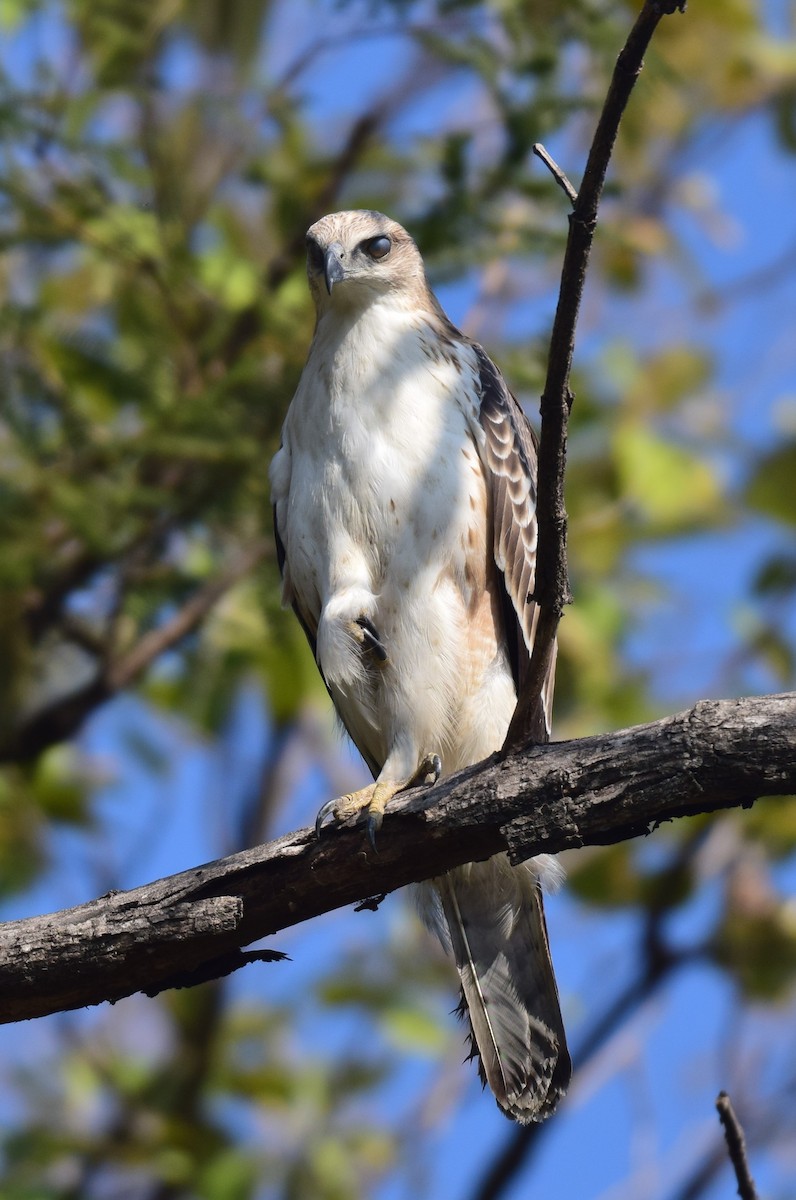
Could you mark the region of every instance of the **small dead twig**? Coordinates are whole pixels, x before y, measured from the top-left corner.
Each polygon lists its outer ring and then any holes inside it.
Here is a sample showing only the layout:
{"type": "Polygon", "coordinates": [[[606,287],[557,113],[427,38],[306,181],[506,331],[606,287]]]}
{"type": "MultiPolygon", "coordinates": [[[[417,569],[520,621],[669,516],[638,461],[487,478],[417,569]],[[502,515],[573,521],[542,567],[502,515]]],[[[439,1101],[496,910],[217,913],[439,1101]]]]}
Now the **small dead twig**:
{"type": "Polygon", "coordinates": [[[533,153],[545,164],[556,182],[566,194],[573,206],[577,203],[578,193],[564,172],[541,143],[535,143],[532,148],[533,153]]]}
{"type": "Polygon", "coordinates": [[[722,1090],[717,1097],[716,1107],[724,1132],[730,1158],[738,1184],[737,1191],[741,1200],[758,1200],[758,1196],[748,1163],[743,1129],[734,1111],[728,1094],[722,1090]]]}

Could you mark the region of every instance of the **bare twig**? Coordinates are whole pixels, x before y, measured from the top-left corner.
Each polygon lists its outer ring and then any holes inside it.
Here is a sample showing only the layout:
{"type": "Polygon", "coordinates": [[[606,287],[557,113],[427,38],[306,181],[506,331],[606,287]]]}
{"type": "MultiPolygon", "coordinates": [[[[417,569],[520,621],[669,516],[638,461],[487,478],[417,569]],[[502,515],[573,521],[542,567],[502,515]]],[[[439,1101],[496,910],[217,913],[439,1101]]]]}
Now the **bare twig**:
{"type": "Polygon", "coordinates": [[[569,386],[577,319],[605,176],[623,113],[643,64],[643,57],[661,17],[685,6],[675,0],[647,0],[617,60],[612,79],[590,149],[580,189],[574,202],[562,271],[558,303],[551,336],[546,382],[541,401],[541,433],[538,467],[537,501],[538,543],[534,599],[540,610],[527,684],[519,700],[506,740],[505,749],[521,744],[532,729],[539,727],[538,710],[543,687],[549,672],[558,626],[565,605],[571,601],[566,554],[567,517],[564,501],[564,484],[568,419],[573,398],[569,386]]]}
{"type": "Polygon", "coordinates": [[[536,854],[587,844],[609,844],[639,835],[676,816],[747,805],[757,796],[796,792],[796,692],[779,696],[701,703],[686,712],[634,729],[563,743],[530,747],[520,754],[476,765],[427,789],[416,789],[395,800],[386,816],[376,855],[370,850],[362,828],[337,829],[320,839],[305,829],[281,839],[128,892],[112,894],[67,912],[10,923],[0,929],[0,1021],[10,1021],[124,996],[141,989],[151,993],[199,975],[206,980],[217,967],[229,970],[232,952],[278,930],[328,911],[505,851],[514,863],[536,854]]]}
{"type": "Polygon", "coordinates": [[[226,592],[253,569],[270,551],[270,539],[264,539],[255,543],[240,554],[226,569],[199,588],[165,624],[141,637],[132,649],[115,661],[108,671],[108,680],[112,692],[121,690],[146,669],[156,658],[181,640],[199,624],[226,592]]]}
{"type": "Polygon", "coordinates": [[[541,143],[535,143],[532,148],[533,152],[546,166],[559,186],[565,192],[574,208],[579,195],[564,172],[541,143]]]}
{"type": "Polygon", "coordinates": [[[98,662],[97,673],[88,683],[33,714],[31,718],[8,732],[0,741],[0,762],[28,761],[48,747],[74,734],[94,709],[134,681],[160,655],[175,645],[196,628],[222,596],[272,550],[270,538],[259,540],[242,552],[226,569],[199,588],[165,624],[145,634],[131,649],[116,657],[109,654],[98,662]]]}
{"type": "Polygon", "coordinates": [[[724,1132],[730,1158],[736,1176],[738,1194],[741,1200],[758,1200],[758,1194],[748,1164],[743,1130],[734,1111],[728,1094],[722,1090],[717,1098],[716,1107],[724,1132]]]}

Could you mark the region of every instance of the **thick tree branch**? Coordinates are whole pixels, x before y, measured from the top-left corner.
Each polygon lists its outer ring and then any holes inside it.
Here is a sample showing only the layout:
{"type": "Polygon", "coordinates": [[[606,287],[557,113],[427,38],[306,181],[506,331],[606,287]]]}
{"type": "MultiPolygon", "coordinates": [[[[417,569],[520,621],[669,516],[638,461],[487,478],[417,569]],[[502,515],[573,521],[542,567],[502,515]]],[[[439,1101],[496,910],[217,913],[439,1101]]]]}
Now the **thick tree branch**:
{"type": "MultiPolygon", "coordinates": [[[[569,385],[575,340],[575,331],[604,182],[623,113],[641,69],[648,45],[662,17],[684,8],[684,0],[646,0],[618,58],[589,153],[581,186],[574,200],[549,351],[547,374],[540,407],[541,421],[537,490],[538,547],[533,598],[540,610],[527,684],[517,706],[506,739],[506,748],[514,748],[526,740],[530,731],[538,726],[537,711],[564,606],[571,601],[566,554],[567,519],[564,496],[568,420],[573,398],[569,385]]],[[[543,154],[544,159],[560,184],[567,177],[543,154]]]]}
{"type": "Polygon", "coordinates": [[[631,729],[568,742],[532,747],[502,760],[495,758],[443,781],[432,790],[416,789],[393,802],[381,831],[378,855],[371,851],[361,828],[332,830],[318,841],[310,829],[128,892],[111,894],[71,910],[7,924],[0,931],[0,1019],[5,1022],[119,998],[141,989],[150,993],[233,969],[240,947],[326,911],[439,874],[455,866],[507,850],[513,861],[584,844],[609,844],[643,833],[674,817],[749,804],[758,796],[796,792],[796,692],[777,696],[701,703],[686,712],[631,729]]]}

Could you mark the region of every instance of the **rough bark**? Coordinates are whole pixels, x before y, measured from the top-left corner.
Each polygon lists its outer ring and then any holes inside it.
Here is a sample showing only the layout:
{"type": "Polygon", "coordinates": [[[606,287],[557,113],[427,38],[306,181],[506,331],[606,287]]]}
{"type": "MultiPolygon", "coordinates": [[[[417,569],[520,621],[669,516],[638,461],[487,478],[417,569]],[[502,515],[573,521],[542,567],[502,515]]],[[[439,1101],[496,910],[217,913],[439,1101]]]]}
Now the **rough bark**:
{"type": "Polygon", "coordinates": [[[329,910],[433,876],[462,863],[506,850],[514,861],[581,845],[614,843],[644,833],[671,818],[750,804],[757,796],[796,793],[796,693],[699,704],[687,711],[646,725],[578,740],[531,747],[498,762],[497,758],[446,779],[430,790],[416,789],[393,801],[380,833],[378,855],[371,852],[362,827],[328,829],[319,840],[307,828],[265,845],[126,892],[112,893],[76,908],[0,926],[0,1020],[6,1022],[115,999],[142,990],[151,993],[224,974],[255,957],[274,957],[273,953],[245,954],[239,947],[329,910]]]}

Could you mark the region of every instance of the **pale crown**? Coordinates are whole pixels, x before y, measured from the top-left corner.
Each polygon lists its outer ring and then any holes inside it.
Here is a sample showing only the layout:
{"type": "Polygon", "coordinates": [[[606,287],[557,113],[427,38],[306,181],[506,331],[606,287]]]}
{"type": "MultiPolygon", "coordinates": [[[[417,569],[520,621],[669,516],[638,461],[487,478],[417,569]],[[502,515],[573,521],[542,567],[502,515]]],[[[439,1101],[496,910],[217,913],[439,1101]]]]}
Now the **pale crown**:
{"type": "Polygon", "coordinates": [[[307,233],[307,270],[310,287],[319,316],[330,308],[364,307],[378,298],[387,298],[402,306],[426,307],[428,291],[422,259],[414,241],[402,226],[383,214],[370,210],[350,210],[327,215],[311,226],[307,233]]]}

